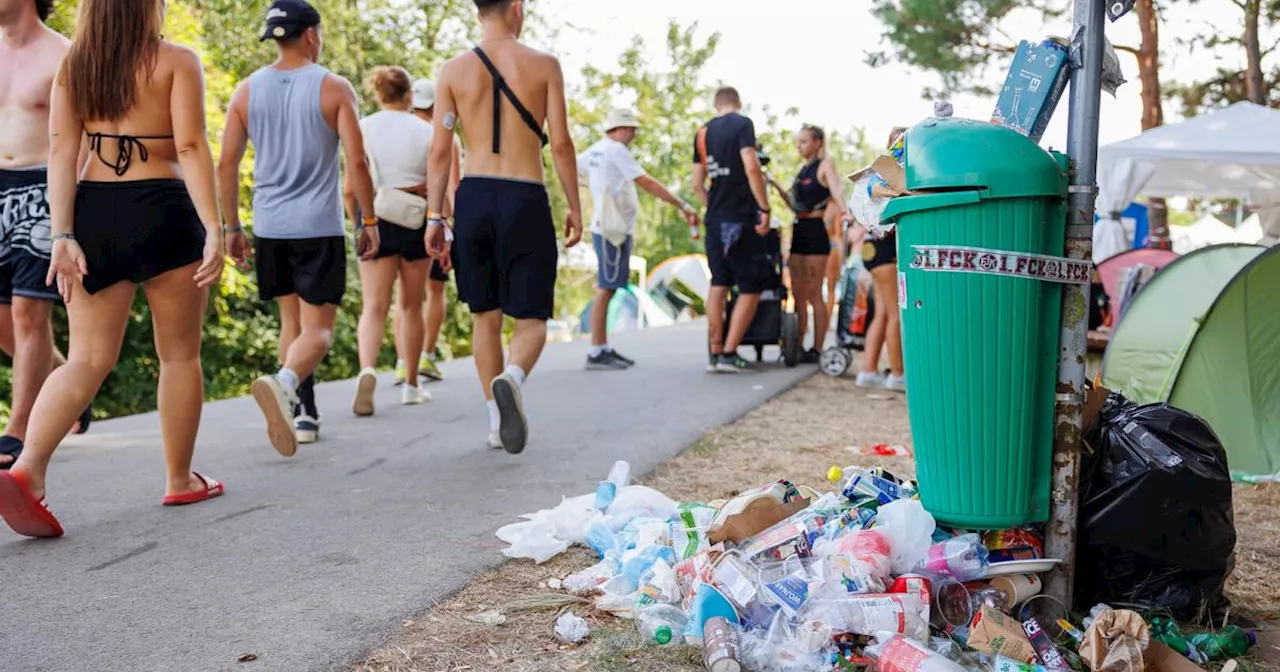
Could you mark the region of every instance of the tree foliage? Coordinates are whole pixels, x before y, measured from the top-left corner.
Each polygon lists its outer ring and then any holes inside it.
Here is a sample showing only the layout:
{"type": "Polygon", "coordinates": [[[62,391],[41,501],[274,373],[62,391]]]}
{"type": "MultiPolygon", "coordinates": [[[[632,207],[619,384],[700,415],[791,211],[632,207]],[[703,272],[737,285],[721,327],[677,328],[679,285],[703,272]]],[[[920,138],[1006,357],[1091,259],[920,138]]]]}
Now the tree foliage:
{"type": "MultiPolygon", "coordinates": [[[[672,23],[666,36],[666,62],[648,63],[643,42],[636,37],[613,68],[586,67],[570,100],[572,131],[580,151],[603,135],[600,125],[609,108],[621,101],[633,101],[646,124],[632,150],[651,175],[691,202],[690,173],[693,133],[709,116],[710,91],[703,84],[703,69],[715,52],[719,35],[700,36],[697,25],[683,27],[672,23]]],[[[472,0],[312,0],[324,18],[322,64],[358,85],[373,66],[392,64],[405,66],[416,77],[432,77],[442,62],[479,39],[472,0]]],[[[198,50],[206,68],[208,132],[216,155],[228,105],[235,84],[274,59],[273,45],[258,41],[269,0],[169,0],[165,37],[198,50]]],[[[258,299],[255,277],[228,264],[223,282],[212,294],[202,349],[208,398],[217,399],[244,394],[253,377],[278,366],[276,350],[278,327],[274,306],[258,299]]],[[[154,410],[159,364],[154,352],[150,311],[139,292],[129,323],[119,363],[95,401],[99,418],[154,410]]],[[[642,198],[636,250],[653,264],[671,256],[699,250],[678,212],[655,199],[642,198]]],[[[357,372],[356,329],[361,303],[356,261],[350,258],[346,299],[338,315],[334,346],[316,374],[324,381],[351,376],[357,372]]],[[[799,115],[794,109],[780,116],[765,109],[766,123],[758,127],[762,143],[775,159],[776,174],[788,176],[797,163],[792,146],[799,115]]],[[[470,317],[449,282],[448,313],[440,341],[447,355],[470,354],[470,317]]],[[[557,285],[557,305],[561,318],[572,319],[591,297],[593,276],[563,272],[557,285]]],[[[829,130],[828,145],[847,169],[862,165],[868,155],[857,132],[844,137],[829,130]]],[[[65,34],[72,35],[78,1],[59,2],[49,25],[65,34]]],[[[538,20],[535,2],[527,32],[532,42],[554,46],[556,31],[538,20]]],[[[241,218],[251,228],[250,193],[253,157],[251,148],[243,167],[241,218]]],[[[567,207],[548,157],[546,170],[556,221],[563,221],[567,207]]],[[[66,346],[65,314],[54,320],[58,341],[66,346]]],[[[0,400],[9,399],[8,375],[0,375],[0,400]]],[[[370,96],[361,103],[366,114],[376,109],[370,96]]],[[[392,348],[385,347],[382,364],[392,363],[392,348]]]]}

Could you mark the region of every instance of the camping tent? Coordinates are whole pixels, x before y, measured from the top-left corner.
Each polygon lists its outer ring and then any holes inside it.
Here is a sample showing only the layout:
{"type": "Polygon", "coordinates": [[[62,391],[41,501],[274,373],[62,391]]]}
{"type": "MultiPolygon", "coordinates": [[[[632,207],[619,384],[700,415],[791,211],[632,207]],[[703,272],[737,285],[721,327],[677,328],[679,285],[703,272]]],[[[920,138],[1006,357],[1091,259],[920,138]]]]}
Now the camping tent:
{"type": "Polygon", "coordinates": [[[1099,182],[1123,193],[1136,193],[1154,196],[1240,197],[1253,202],[1265,202],[1280,194],[1280,132],[1280,111],[1247,102],[1241,102],[1211,113],[1149,130],[1138,136],[1099,148],[1099,182]],[[1121,184],[1130,180],[1140,185],[1121,184]]]}
{"type": "Polygon", "coordinates": [[[1261,224],[1261,220],[1258,214],[1254,213],[1247,218],[1235,230],[1236,238],[1236,242],[1247,244],[1257,244],[1264,238],[1264,231],[1261,224]]]}
{"type": "Polygon", "coordinates": [[[1231,470],[1252,474],[1280,473],[1280,361],[1274,354],[1280,351],[1280,249],[1249,245],[1233,244],[1204,248],[1173,261],[1138,294],[1111,339],[1103,367],[1103,382],[1110,388],[1120,390],[1131,400],[1142,403],[1165,401],[1204,418],[1223,441],[1231,470]]]}
{"type": "Polygon", "coordinates": [[[1159,270],[1177,258],[1177,254],[1166,250],[1146,249],[1135,249],[1109,258],[1099,263],[1097,267],[1105,291],[1111,302],[1112,325],[1117,325],[1120,309],[1120,298],[1119,294],[1125,273],[1135,266],[1140,264],[1159,270]]]}
{"type": "MultiPolygon", "coordinates": [[[[645,291],[633,284],[616,292],[609,305],[606,318],[606,332],[611,333],[647,328],[670,326],[676,323],[675,317],[666,310],[645,291]]],[[[591,333],[590,316],[594,298],[580,314],[580,333],[591,333]]]]}
{"type": "Polygon", "coordinates": [[[653,291],[661,284],[676,280],[703,301],[708,297],[711,284],[711,274],[706,257],[701,254],[689,254],[666,259],[653,268],[648,275],[646,289],[653,291]]]}
{"type": "Polygon", "coordinates": [[[1170,235],[1174,252],[1181,254],[1186,254],[1192,251],[1213,245],[1240,242],[1235,229],[1213,216],[1207,214],[1193,224],[1186,226],[1170,226],[1170,235]]]}

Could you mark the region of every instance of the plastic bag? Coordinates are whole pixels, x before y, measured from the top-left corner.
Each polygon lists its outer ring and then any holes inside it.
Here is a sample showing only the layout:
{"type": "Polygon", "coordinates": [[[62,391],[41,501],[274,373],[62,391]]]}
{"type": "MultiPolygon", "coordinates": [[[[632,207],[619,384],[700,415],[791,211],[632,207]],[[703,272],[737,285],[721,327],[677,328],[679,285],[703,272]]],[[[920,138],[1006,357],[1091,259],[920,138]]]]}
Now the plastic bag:
{"type": "Polygon", "coordinates": [[[1144,612],[1166,610],[1181,621],[1219,615],[1229,604],[1222,589],[1233,565],[1236,534],[1233,517],[1231,483],[1225,452],[1211,428],[1198,417],[1164,403],[1139,406],[1114,391],[1104,403],[1098,424],[1085,435],[1094,453],[1084,462],[1080,503],[1080,534],[1077,557],[1077,604],[1122,604],[1144,612]]]}
{"type": "MultiPolygon", "coordinates": [[[[661,492],[645,486],[633,485],[618,489],[615,497],[608,510],[606,520],[612,530],[620,530],[633,519],[640,517],[667,519],[675,515],[677,511],[677,504],[661,492]]],[[[583,499],[594,501],[594,495],[583,499]]]]}
{"type": "Polygon", "coordinates": [[[529,558],[540,564],[565,551],[572,544],[582,542],[593,524],[602,518],[592,507],[593,496],[588,495],[564,499],[557,507],[523,515],[525,521],[508,525],[497,530],[496,537],[510,545],[502,554],[510,558],[529,558]]]}
{"type": "Polygon", "coordinates": [[[557,619],[554,631],[557,638],[568,644],[576,644],[586,639],[589,634],[589,626],[584,619],[570,612],[566,612],[557,619]]]}
{"type": "Polygon", "coordinates": [[[882,238],[893,229],[892,225],[886,227],[881,225],[881,216],[888,204],[889,198],[877,198],[872,196],[873,179],[881,179],[872,170],[868,172],[854,182],[853,188],[848,201],[848,210],[867,230],[873,238],[882,238]]]}
{"type": "Polygon", "coordinates": [[[879,507],[877,518],[877,527],[885,536],[889,543],[892,561],[892,571],[894,575],[907,573],[928,554],[936,524],[933,518],[918,500],[910,500],[900,499],[879,507]]]}

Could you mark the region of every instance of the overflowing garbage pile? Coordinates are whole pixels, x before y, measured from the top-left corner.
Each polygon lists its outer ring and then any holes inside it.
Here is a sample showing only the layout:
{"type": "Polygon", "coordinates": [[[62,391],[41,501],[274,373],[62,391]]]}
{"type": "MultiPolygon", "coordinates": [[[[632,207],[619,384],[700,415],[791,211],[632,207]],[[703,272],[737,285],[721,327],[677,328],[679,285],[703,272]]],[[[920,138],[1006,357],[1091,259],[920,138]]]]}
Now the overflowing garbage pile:
{"type": "MultiPolygon", "coordinates": [[[[1144,669],[1143,661],[1176,672],[1198,660],[1240,655],[1250,640],[1227,631],[1197,644],[1182,636],[1173,622],[1156,622],[1154,632],[1138,613],[1099,606],[1076,628],[1060,603],[1043,594],[1040,575],[1058,562],[1044,559],[1041,533],[1031,527],[981,533],[939,527],[917,499],[916,485],[880,469],[834,468],[828,477],[840,484],[839,492],[821,492],[783,480],[746,491],[726,501],[678,504],[652,488],[628,484],[628,465],[620,461],[594,494],[571,498],[498,531],[507,556],[544,562],[577,543],[593,549],[600,561],[563,579],[562,587],[571,594],[593,598],[597,609],[634,621],[645,640],[654,646],[701,645],[709,671],[774,672],[853,669],[872,666],[880,672],[957,672],[963,669],[1032,672],[1060,669],[1144,669]]],[[[576,642],[588,636],[586,624],[577,615],[565,614],[557,631],[563,641],[576,642]]]]}

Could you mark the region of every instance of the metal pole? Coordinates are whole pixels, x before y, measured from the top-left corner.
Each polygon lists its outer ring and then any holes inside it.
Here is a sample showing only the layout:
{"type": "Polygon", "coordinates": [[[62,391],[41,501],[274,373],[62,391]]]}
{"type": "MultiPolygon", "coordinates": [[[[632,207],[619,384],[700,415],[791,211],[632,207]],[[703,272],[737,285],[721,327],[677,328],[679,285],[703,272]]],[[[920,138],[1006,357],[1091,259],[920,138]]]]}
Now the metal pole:
{"type": "MultiPolygon", "coordinates": [[[[1078,511],[1078,483],[1080,471],[1088,316],[1088,285],[1065,284],[1063,295],[1055,406],[1051,516],[1047,532],[1046,555],[1064,560],[1049,577],[1046,592],[1071,608],[1074,588],[1078,511]]],[[[1091,260],[1096,190],[1097,159],[1105,21],[1104,0],[1075,0],[1072,49],[1075,68],[1071,74],[1068,152],[1072,160],[1072,173],[1069,190],[1065,248],[1068,259],[1091,260]]]]}

